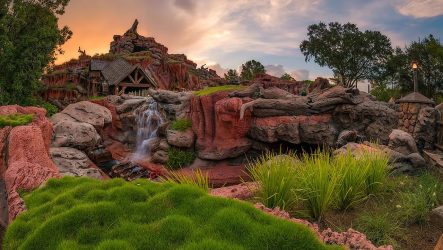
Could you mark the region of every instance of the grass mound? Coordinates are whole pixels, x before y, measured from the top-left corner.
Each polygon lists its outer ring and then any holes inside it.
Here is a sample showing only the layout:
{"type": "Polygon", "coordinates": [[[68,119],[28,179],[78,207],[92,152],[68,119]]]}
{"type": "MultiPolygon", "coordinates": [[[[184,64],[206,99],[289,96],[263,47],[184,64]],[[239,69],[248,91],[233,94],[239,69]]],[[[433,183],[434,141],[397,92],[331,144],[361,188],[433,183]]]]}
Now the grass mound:
{"type": "Polygon", "coordinates": [[[11,127],[26,125],[32,122],[34,115],[32,114],[13,114],[9,115],[0,115],[0,128],[8,126],[13,126],[11,127]]]}
{"type": "Polygon", "coordinates": [[[50,180],[46,186],[24,196],[28,211],[19,216],[8,228],[4,241],[4,249],[158,249],[181,249],[185,250],[204,249],[339,249],[335,246],[326,246],[320,243],[311,231],[304,226],[281,220],[262,213],[246,203],[210,196],[202,190],[191,186],[172,184],[157,184],[142,179],[129,183],[119,179],[100,181],[90,179],[66,177],[60,180],[50,180]]]}
{"type": "Polygon", "coordinates": [[[239,85],[221,85],[223,86],[208,87],[201,90],[195,92],[195,95],[200,96],[206,96],[214,94],[219,92],[226,91],[231,91],[240,90],[245,88],[245,86],[239,85]]]}
{"type": "Polygon", "coordinates": [[[178,119],[174,121],[173,121],[171,125],[171,128],[174,130],[178,131],[182,131],[182,132],[187,130],[192,127],[192,121],[189,119],[178,119]]]}

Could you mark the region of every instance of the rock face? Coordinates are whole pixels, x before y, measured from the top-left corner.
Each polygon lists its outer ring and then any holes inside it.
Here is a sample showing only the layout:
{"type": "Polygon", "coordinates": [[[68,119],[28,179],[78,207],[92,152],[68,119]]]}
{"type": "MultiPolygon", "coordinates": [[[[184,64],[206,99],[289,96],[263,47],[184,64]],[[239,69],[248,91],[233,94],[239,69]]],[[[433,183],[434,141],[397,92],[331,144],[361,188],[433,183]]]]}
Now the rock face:
{"type": "Polygon", "coordinates": [[[73,147],[79,149],[91,149],[97,146],[101,139],[100,136],[92,125],[87,123],[73,122],[64,121],[56,124],[54,128],[55,135],[52,144],[53,147],[73,147]]]}
{"type": "Polygon", "coordinates": [[[42,185],[50,178],[59,176],[57,168],[49,156],[48,152],[50,141],[52,137],[52,125],[46,117],[46,111],[40,108],[13,106],[2,106],[0,109],[0,114],[34,114],[34,119],[29,125],[12,128],[6,127],[0,129],[0,169],[1,177],[5,183],[7,196],[8,212],[9,221],[11,221],[25,209],[23,202],[19,194],[20,190],[30,191],[42,185]]]}
{"type": "Polygon", "coordinates": [[[92,162],[85,153],[76,149],[67,147],[54,148],[55,147],[50,149],[50,154],[61,175],[66,176],[91,177],[90,178],[102,179],[103,177],[101,173],[98,169],[92,162]]]}
{"type": "Polygon", "coordinates": [[[64,109],[61,113],[69,116],[78,122],[86,123],[91,124],[94,128],[99,129],[103,128],[107,124],[111,123],[112,119],[111,111],[106,108],[91,102],[86,101],[82,101],[74,104],[69,105],[66,109],[64,109]]]}
{"type": "Polygon", "coordinates": [[[191,114],[193,125],[193,130],[197,137],[196,148],[199,158],[210,160],[219,160],[236,157],[241,155],[248,151],[251,146],[251,142],[245,137],[249,130],[251,123],[251,115],[248,111],[242,120],[240,118],[240,108],[246,101],[239,98],[227,98],[228,93],[224,92],[220,92],[212,95],[199,97],[193,96],[191,107],[191,114]]]}

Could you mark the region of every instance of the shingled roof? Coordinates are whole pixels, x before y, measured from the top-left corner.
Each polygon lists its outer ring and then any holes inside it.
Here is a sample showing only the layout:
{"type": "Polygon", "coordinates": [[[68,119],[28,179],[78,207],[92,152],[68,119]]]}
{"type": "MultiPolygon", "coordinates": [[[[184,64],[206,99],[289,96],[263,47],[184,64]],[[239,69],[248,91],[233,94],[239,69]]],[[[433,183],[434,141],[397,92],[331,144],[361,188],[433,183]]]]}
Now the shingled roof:
{"type": "Polygon", "coordinates": [[[417,92],[412,92],[414,93],[411,93],[397,101],[399,103],[418,103],[431,104],[431,105],[435,104],[434,102],[425,96],[417,92]]]}
{"type": "Polygon", "coordinates": [[[102,71],[103,77],[107,80],[109,85],[115,85],[134,70],[136,66],[134,66],[127,62],[126,60],[120,58],[113,61],[106,66],[102,71]]]}
{"type": "Polygon", "coordinates": [[[93,59],[91,60],[90,69],[92,71],[103,71],[106,66],[111,62],[107,61],[93,59]]]}

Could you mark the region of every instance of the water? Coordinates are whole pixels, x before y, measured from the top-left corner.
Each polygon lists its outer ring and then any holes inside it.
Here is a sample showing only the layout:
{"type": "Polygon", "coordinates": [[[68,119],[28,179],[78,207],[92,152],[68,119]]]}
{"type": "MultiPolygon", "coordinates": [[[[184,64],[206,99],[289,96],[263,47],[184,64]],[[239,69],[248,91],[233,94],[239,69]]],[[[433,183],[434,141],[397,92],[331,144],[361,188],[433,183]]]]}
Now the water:
{"type": "Polygon", "coordinates": [[[149,105],[147,110],[140,112],[136,115],[137,129],[136,146],[136,150],[132,158],[141,159],[150,156],[151,150],[151,145],[158,137],[158,128],[164,123],[164,119],[161,114],[158,110],[158,106],[156,102],[152,101],[149,105]]]}

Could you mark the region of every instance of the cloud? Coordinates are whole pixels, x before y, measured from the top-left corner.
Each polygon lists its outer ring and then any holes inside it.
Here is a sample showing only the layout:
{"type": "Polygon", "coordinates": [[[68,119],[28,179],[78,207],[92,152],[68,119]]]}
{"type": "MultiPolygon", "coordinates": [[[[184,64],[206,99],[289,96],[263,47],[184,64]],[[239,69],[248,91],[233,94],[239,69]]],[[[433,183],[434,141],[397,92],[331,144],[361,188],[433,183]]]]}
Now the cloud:
{"type": "Polygon", "coordinates": [[[218,64],[209,65],[207,66],[208,68],[216,71],[219,76],[223,77],[225,73],[227,73],[229,69],[225,68],[223,68],[220,64],[216,63],[218,64]]]}
{"type": "Polygon", "coordinates": [[[283,65],[266,65],[265,68],[267,74],[277,77],[281,77],[282,75],[286,73],[286,72],[283,65]]]}
{"type": "Polygon", "coordinates": [[[290,75],[296,80],[302,81],[303,80],[308,80],[309,78],[309,74],[310,74],[309,70],[301,69],[297,70],[294,70],[290,72],[290,75]]]}
{"type": "Polygon", "coordinates": [[[398,11],[403,15],[416,17],[414,18],[426,18],[438,16],[443,15],[443,0],[408,0],[404,3],[398,6],[398,11]]]}
{"type": "Polygon", "coordinates": [[[195,8],[196,8],[196,4],[194,0],[175,0],[174,3],[176,6],[190,13],[194,12],[195,8]]]}

